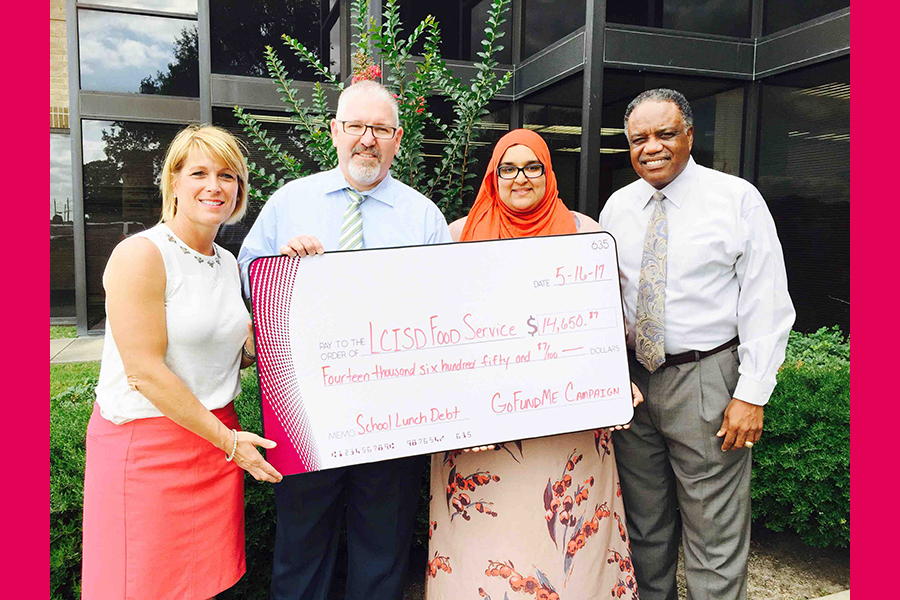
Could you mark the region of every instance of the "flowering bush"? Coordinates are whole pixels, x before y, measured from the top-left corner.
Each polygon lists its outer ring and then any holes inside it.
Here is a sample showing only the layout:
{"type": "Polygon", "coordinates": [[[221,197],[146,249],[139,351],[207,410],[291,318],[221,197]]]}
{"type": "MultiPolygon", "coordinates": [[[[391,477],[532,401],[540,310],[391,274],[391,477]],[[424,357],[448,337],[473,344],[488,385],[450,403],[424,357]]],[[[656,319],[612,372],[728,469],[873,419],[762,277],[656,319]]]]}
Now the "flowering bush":
{"type": "MultiPolygon", "coordinates": [[[[352,58],[353,64],[353,75],[351,80],[351,84],[366,80],[372,80],[376,81],[382,77],[382,73],[380,67],[372,63],[371,55],[365,52],[361,49],[357,49],[354,53],[352,58]]],[[[398,96],[394,94],[395,98],[398,96]]]]}
{"type": "MultiPolygon", "coordinates": [[[[440,30],[436,20],[428,15],[407,37],[403,38],[397,0],[386,0],[382,26],[377,26],[372,18],[360,18],[368,13],[369,0],[353,0],[351,15],[354,27],[351,83],[363,80],[380,80],[397,98],[404,135],[392,166],[393,176],[435,201],[449,221],[458,216],[466,193],[474,190],[467,182],[476,176],[472,151],[477,131],[473,126],[487,113],[488,102],[509,83],[512,73],[507,72],[498,78],[493,70],[497,65],[494,55],[504,48],[497,43],[504,34],[499,30],[511,0],[492,0],[474,78],[465,84],[455,76],[440,55],[440,30]],[[422,148],[426,123],[436,128],[443,147],[439,163],[430,173],[425,166],[422,148]],[[429,100],[436,94],[446,98],[454,114],[453,122],[444,123],[429,109],[429,100]],[[411,61],[414,50],[421,60],[411,61]]],[[[288,107],[299,142],[296,151],[312,159],[322,171],[337,167],[337,154],[331,143],[328,124],[331,115],[322,82],[315,82],[311,107],[304,104],[276,51],[269,45],[265,52],[267,69],[282,99],[288,107]]],[[[268,173],[254,162],[249,165],[252,177],[251,202],[260,203],[285,182],[309,174],[294,155],[280,146],[261,126],[240,107],[235,107],[234,112],[249,136],[275,167],[276,173],[268,173]]],[[[345,86],[299,41],[283,34],[283,42],[303,61],[312,67],[326,84],[340,90],[345,86]]]]}

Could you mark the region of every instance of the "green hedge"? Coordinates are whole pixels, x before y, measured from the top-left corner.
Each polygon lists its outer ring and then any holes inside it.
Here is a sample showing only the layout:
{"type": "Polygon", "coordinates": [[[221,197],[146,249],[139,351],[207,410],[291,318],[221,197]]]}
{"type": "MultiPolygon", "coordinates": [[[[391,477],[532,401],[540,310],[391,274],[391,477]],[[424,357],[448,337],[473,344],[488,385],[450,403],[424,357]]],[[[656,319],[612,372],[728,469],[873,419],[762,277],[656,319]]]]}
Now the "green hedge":
{"type": "Polygon", "coordinates": [[[50,585],[52,600],[75,600],[80,598],[83,485],[85,462],[85,432],[93,408],[96,379],[87,378],[50,398],[50,585]]]}
{"type": "Polygon", "coordinates": [[[791,530],[797,532],[806,544],[818,547],[848,547],[850,532],[850,378],[849,344],[836,326],[806,335],[792,332],[783,366],[778,375],[778,384],[766,408],[763,437],[755,447],[751,490],[753,518],[773,531],[791,530]]]}
{"type": "MultiPolygon", "coordinates": [[[[276,511],[272,484],[255,481],[249,474],[245,474],[245,518],[246,556],[247,572],[236,585],[226,592],[218,595],[222,600],[232,599],[267,600],[269,596],[275,536],[276,511]]],[[[235,405],[242,429],[262,434],[261,406],[255,367],[246,370],[242,382],[242,392],[235,405]]]]}
{"type": "MultiPolygon", "coordinates": [[[[784,366],[778,376],[778,385],[766,409],[763,440],[754,448],[752,492],[754,519],[774,531],[793,530],[800,534],[805,542],[816,547],[849,545],[849,345],[836,327],[807,335],[792,333],[784,366]]],[[[74,600],[80,597],[82,518],[85,431],[92,410],[96,380],[89,377],[51,398],[51,600],[74,600]]],[[[275,528],[275,507],[271,485],[258,483],[249,476],[245,478],[247,575],[233,588],[219,598],[268,598],[275,528]]],[[[236,405],[243,428],[261,433],[259,394],[254,371],[247,371],[242,381],[243,391],[236,405]]],[[[416,545],[427,545],[428,489],[426,468],[417,520],[416,545]]]]}

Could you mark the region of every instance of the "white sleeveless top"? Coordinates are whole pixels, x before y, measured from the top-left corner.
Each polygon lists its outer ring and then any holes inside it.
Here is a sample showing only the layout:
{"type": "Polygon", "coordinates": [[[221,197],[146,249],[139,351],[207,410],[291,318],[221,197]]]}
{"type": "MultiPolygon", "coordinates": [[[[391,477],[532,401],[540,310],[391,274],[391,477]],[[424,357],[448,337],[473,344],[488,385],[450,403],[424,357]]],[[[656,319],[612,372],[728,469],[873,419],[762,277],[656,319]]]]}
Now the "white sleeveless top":
{"type": "MultiPolygon", "coordinates": [[[[241,296],[239,272],[235,258],[230,252],[214,244],[215,256],[206,256],[196,252],[175,236],[166,224],[159,224],[150,229],[134,235],[149,238],[160,250],[165,266],[166,277],[165,306],[168,343],[165,358],[165,365],[179,377],[204,406],[211,410],[224,407],[240,393],[241,348],[248,335],[247,324],[250,318],[241,296]]],[[[121,358],[115,343],[111,326],[107,320],[101,368],[95,396],[102,416],[118,425],[136,419],[163,416],[161,412],[139,392],[129,387],[121,358]]]]}

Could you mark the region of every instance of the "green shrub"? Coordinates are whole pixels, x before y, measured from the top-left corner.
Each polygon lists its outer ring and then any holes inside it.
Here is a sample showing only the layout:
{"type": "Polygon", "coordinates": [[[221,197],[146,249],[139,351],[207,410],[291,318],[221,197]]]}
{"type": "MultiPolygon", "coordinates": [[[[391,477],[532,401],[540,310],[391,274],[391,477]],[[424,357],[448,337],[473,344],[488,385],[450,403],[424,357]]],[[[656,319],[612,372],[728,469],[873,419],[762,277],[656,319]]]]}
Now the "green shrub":
{"type": "Polygon", "coordinates": [[[784,364],[778,375],[778,383],[765,411],[765,427],[761,441],[755,447],[751,490],[753,518],[774,531],[794,530],[807,544],[818,547],[849,545],[850,477],[850,386],[849,343],[838,328],[821,328],[815,333],[806,335],[792,332],[784,364]]]}
{"type": "MultiPolygon", "coordinates": [[[[245,473],[245,518],[246,556],[247,572],[236,585],[226,592],[218,595],[221,600],[233,599],[263,600],[269,597],[275,535],[276,510],[272,483],[257,482],[251,475],[245,473]]],[[[256,367],[245,369],[242,379],[242,392],[235,404],[242,428],[262,435],[262,423],[260,397],[256,374],[256,367]]]]}
{"type": "Polygon", "coordinates": [[[50,585],[52,600],[73,600],[80,597],[83,488],[85,461],[85,432],[93,408],[96,379],[86,378],[50,399],[50,585]]]}
{"type": "Polygon", "coordinates": [[[825,366],[834,365],[849,365],[850,357],[850,351],[849,340],[845,340],[842,330],[836,325],[830,328],[824,327],[813,333],[807,334],[791,331],[786,353],[785,364],[793,364],[798,366],[809,365],[825,366]]]}

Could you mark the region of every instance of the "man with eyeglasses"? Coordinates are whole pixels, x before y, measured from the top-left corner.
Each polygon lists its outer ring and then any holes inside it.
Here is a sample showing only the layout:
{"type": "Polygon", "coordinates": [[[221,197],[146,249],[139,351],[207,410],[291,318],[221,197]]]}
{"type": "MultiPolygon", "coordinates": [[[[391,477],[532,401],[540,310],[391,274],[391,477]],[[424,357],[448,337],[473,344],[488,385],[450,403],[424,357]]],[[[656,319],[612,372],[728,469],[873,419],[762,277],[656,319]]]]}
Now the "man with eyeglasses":
{"type": "MultiPolygon", "coordinates": [[[[246,281],[247,267],[254,258],[279,254],[300,258],[329,251],[430,244],[451,242],[446,220],[434,203],[408,186],[392,178],[389,170],[403,135],[396,101],[386,88],[372,81],[363,81],[347,87],[339,98],[336,116],[330,123],[332,142],[338,153],[338,167],[288,183],[270,197],[243,243],[238,260],[246,281]]],[[[346,599],[400,599],[403,594],[424,458],[414,457],[287,476],[274,488],[277,516],[271,599],[324,600],[328,597],[346,503],[349,560],[346,599]]]]}
{"type": "Polygon", "coordinates": [[[642,600],[677,600],[676,571],[679,541],[683,546],[687,594],[695,600],[745,600],[750,531],[751,448],[762,436],[764,406],[773,390],[795,314],[788,292],[783,256],[773,220],[757,188],[742,179],[701,166],[690,157],[694,133],[691,106],[678,91],[660,88],[641,93],[627,106],[624,120],[632,164],[640,179],[612,194],[600,214],[600,225],[616,238],[626,319],[630,371],[645,400],[636,410],[630,429],[614,432],[615,448],[636,577],[642,600]]]}

